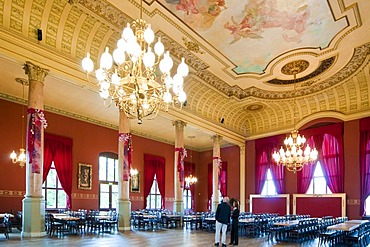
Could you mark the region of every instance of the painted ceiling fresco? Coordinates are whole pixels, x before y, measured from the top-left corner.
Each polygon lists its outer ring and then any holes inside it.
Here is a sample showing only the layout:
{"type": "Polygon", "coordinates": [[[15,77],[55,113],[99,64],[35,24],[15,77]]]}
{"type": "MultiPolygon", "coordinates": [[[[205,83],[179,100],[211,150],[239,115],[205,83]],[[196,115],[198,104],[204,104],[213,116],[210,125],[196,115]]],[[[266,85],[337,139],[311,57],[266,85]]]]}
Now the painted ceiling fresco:
{"type": "Polygon", "coordinates": [[[236,74],[255,73],[261,73],[273,59],[288,51],[301,48],[326,48],[337,33],[344,29],[347,25],[346,19],[334,20],[328,1],[320,0],[296,0],[292,1],[282,0],[159,0],[165,7],[190,27],[231,61],[235,66],[234,70],[236,74]]]}

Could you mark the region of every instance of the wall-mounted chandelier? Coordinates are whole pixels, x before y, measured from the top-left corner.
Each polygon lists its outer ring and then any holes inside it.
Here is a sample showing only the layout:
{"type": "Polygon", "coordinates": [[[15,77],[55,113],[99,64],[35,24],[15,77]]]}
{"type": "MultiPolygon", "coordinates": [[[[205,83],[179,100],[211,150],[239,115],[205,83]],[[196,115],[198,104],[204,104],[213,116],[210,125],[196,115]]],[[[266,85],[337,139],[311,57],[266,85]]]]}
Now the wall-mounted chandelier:
{"type": "Polygon", "coordinates": [[[193,184],[197,183],[198,179],[192,175],[185,177],[185,179],[184,179],[187,186],[193,185],[193,184]]]}
{"type": "MultiPolygon", "coordinates": [[[[19,148],[19,152],[18,156],[14,149],[10,155],[10,157],[11,159],[14,164],[19,163],[20,168],[21,167],[24,167],[26,162],[26,155],[24,147],[24,143],[25,131],[24,132],[25,125],[24,127],[25,117],[24,113],[25,111],[23,104],[22,107],[21,126],[21,139],[22,144],[20,150],[19,148]]],[[[25,94],[25,86],[28,86],[28,81],[24,79],[18,78],[16,78],[16,82],[21,83],[23,87],[23,94],[22,98],[24,102],[25,94]]]]}
{"type": "MultiPolygon", "coordinates": [[[[157,115],[159,110],[167,111],[170,103],[177,109],[181,109],[183,104],[186,100],[186,94],[183,89],[184,78],[188,75],[189,69],[183,57],[177,69],[177,73],[171,78],[171,70],[173,66],[173,61],[168,51],[165,52],[163,43],[159,37],[153,48],[152,44],[156,36],[155,35],[149,23],[142,19],[142,0],[141,0],[140,9],[140,18],[127,25],[117,43],[117,47],[113,52],[113,57],[109,52],[109,48],[106,48],[100,59],[100,68],[94,71],[100,87],[100,95],[104,100],[104,105],[109,106],[114,102],[118,108],[124,111],[129,118],[137,119],[140,125],[143,119],[148,118],[153,118],[157,115]],[[162,74],[158,76],[159,72],[157,66],[162,74]]],[[[86,57],[82,60],[82,68],[87,72],[89,79],[89,73],[94,70],[94,64],[90,57],[89,52],[86,57]]]]}
{"type": "Polygon", "coordinates": [[[301,72],[308,68],[309,63],[303,60],[299,60],[286,64],[282,69],[282,73],[289,75],[294,75],[294,81],[293,79],[294,89],[293,109],[294,111],[294,128],[290,136],[284,139],[285,151],[282,146],[279,151],[280,152],[274,151],[272,156],[275,161],[278,165],[282,165],[286,167],[288,171],[296,172],[301,171],[306,164],[313,164],[317,160],[318,156],[318,152],[315,147],[312,150],[308,143],[305,147],[306,139],[303,135],[301,136],[296,128],[295,118],[296,102],[295,98],[296,96],[296,75],[301,72]]]}

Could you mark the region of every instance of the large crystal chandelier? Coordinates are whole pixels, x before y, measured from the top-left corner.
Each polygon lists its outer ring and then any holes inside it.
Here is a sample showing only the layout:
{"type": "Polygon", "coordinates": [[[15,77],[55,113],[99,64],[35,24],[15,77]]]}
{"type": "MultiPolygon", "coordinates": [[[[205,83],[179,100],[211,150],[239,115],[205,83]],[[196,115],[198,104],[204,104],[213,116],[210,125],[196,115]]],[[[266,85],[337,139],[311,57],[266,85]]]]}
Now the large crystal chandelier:
{"type": "MultiPolygon", "coordinates": [[[[19,148],[19,152],[18,156],[14,149],[10,155],[10,157],[11,159],[14,164],[18,163],[20,167],[24,167],[26,162],[26,155],[24,147],[24,135],[25,137],[24,128],[24,123],[25,119],[24,112],[25,110],[23,106],[22,107],[21,126],[21,139],[22,144],[20,150],[19,148]]],[[[23,86],[23,101],[25,97],[25,85],[28,85],[28,81],[23,79],[17,78],[16,79],[17,82],[22,84],[23,86]]]]}
{"type": "MultiPolygon", "coordinates": [[[[318,152],[315,147],[312,150],[308,143],[305,147],[306,141],[304,135],[301,136],[296,128],[295,117],[294,115],[294,128],[289,137],[285,137],[284,144],[286,149],[280,148],[279,152],[275,151],[272,156],[275,161],[278,165],[282,165],[286,167],[288,171],[296,172],[301,171],[306,164],[313,164],[317,160],[318,156],[318,152]]],[[[294,90],[293,109],[295,115],[296,101],[295,103],[296,89],[296,75],[300,72],[304,71],[308,66],[308,61],[299,60],[286,64],[282,69],[282,73],[290,75],[294,75],[294,90]]]]}
{"type": "MultiPolygon", "coordinates": [[[[168,51],[165,52],[163,44],[159,36],[154,47],[152,46],[155,36],[150,24],[142,19],[142,0],[141,0],[140,11],[140,18],[127,25],[117,43],[117,47],[113,52],[113,56],[109,52],[108,46],[100,59],[100,67],[94,71],[100,87],[100,95],[104,100],[105,105],[109,107],[113,101],[118,108],[124,111],[129,118],[137,119],[140,125],[143,119],[148,118],[153,118],[157,115],[159,110],[167,111],[171,103],[175,108],[180,109],[186,100],[186,94],[183,89],[184,78],[188,75],[189,69],[183,57],[177,69],[177,73],[171,78],[171,70],[173,66],[173,61],[168,51]],[[159,67],[160,74],[157,67],[159,67]]],[[[94,64],[90,57],[89,52],[82,62],[82,67],[88,74],[94,70],[94,64]]]]}

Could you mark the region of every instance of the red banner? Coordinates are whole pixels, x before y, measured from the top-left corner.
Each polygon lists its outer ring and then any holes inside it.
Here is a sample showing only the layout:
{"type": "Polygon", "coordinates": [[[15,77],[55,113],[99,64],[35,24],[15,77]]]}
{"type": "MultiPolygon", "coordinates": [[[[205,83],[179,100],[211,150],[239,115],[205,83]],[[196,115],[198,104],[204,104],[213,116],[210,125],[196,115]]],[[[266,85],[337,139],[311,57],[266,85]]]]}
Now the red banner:
{"type": "Polygon", "coordinates": [[[119,133],[119,142],[123,142],[124,144],[124,152],[123,171],[123,181],[128,181],[130,176],[130,172],[132,163],[132,137],[130,133],[119,133]]]}
{"type": "Polygon", "coordinates": [[[222,166],[222,162],[221,157],[213,157],[213,160],[217,160],[218,166],[218,186],[220,190],[221,187],[221,181],[222,177],[221,176],[222,166]]]}
{"type": "Polygon", "coordinates": [[[183,188],[184,184],[184,160],[186,156],[187,158],[187,152],[185,148],[175,148],[175,152],[179,152],[178,156],[177,165],[177,170],[179,174],[179,179],[181,188],[183,188]]]}
{"type": "Polygon", "coordinates": [[[40,171],[42,163],[41,150],[42,152],[41,141],[41,136],[42,128],[47,128],[47,122],[44,116],[44,111],[40,109],[28,108],[27,113],[29,122],[28,127],[28,147],[29,163],[32,167],[32,173],[36,173],[40,174],[40,171]]]}

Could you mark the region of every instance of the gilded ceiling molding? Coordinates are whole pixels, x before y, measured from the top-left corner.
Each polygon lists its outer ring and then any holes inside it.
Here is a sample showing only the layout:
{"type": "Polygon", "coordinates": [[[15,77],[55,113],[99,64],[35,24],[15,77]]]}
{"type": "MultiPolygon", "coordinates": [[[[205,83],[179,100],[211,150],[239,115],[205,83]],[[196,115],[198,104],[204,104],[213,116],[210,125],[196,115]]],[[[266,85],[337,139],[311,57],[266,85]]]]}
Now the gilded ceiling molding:
{"type": "Polygon", "coordinates": [[[133,21],[133,19],[111,4],[105,1],[101,0],[78,0],[78,3],[103,18],[110,23],[111,23],[117,27],[123,29],[126,25],[126,23],[129,23],[133,21]]]}
{"type": "Polygon", "coordinates": [[[188,50],[175,41],[171,39],[171,38],[161,31],[159,31],[155,34],[160,37],[161,37],[161,40],[165,47],[170,51],[171,55],[180,59],[184,57],[186,62],[188,65],[190,67],[196,71],[205,70],[209,68],[209,65],[206,64],[200,59],[194,55],[188,50]]]}
{"type": "Polygon", "coordinates": [[[204,52],[200,50],[200,47],[198,43],[192,41],[188,41],[186,37],[183,37],[182,39],[185,46],[188,50],[196,53],[203,54],[204,54],[204,52]]]}

